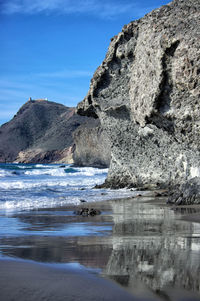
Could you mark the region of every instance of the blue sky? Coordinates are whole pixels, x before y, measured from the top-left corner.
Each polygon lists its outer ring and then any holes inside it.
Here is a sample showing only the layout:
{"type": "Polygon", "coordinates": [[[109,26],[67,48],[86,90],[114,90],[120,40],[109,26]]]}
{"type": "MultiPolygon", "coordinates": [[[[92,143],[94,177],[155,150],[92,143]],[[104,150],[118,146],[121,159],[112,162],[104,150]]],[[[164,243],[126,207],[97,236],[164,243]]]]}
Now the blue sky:
{"type": "Polygon", "coordinates": [[[89,88],[90,80],[95,70],[101,63],[105,56],[111,37],[119,33],[124,24],[141,17],[152,10],[170,2],[169,0],[55,0],[0,0],[0,98],[0,124],[10,120],[20,107],[27,101],[30,96],[34,99],[37,98],[47,98],[52,101],[62,103],[68,106],[74,106],[85,97],[89,88]]]}

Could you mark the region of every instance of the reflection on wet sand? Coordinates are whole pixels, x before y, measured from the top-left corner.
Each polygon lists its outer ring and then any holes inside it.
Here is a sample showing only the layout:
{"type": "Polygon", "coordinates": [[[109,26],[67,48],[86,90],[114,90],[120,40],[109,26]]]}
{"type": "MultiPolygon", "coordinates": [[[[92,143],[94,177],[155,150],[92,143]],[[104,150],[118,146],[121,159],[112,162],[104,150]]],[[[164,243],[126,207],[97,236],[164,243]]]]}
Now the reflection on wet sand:
{"type": "Polygon", "coordinates": [[[3,255],[42,262],[57,263],[78,263],[87,267],[101,269],[105,268],[112,250],[112,243],[110,235],[112,228],[112,217],[108,214],[103,214],[99,216],[91,217],[85,217],[73,215],[73,210],[67,208],[58,208],[56,209],[42,210],[22,212],[4,217],[6,220],[5,224],[8,229],[5,233],[4,237],[0,237],[0,251],[3,255]]]}
{"type": "Polygon", "coordinates": [[[169,296],[168,286],[171,293],[173,289],[183,289],[200,294],[200,224],[181,220],[183,215],[199,215],[200,207],[194,208],[171,208],[164,205],[164,200],[160,199],[160,204],[153,199],[146,197],[139,197],[134,199],[117,200],[99,204],[102,214],[94,217],[75,216],[71,208],[60,208],[23,212],[8,216],[2,216],[5,220],[5,235],[0,238],[0,252],[5,255],[25,259],[30,259],[35,261],[55,263],[78,263],[84,266],[103,271],[103,275],[114,280],[121,285],[125,287],[134,294],[149,297],[152,291],[154,301],[155,293],[169,296]]]}
{"type": "Polygon", "coordinates": [[[144,198],[112,202],[114,226],[113,227],[113,250],[108,262],[105,272],[106,275],[124,285],[135,292],[136,283],[142,282],[155,292],[162,292],[166,287],[177,288],[183,288],[190,291],[200,292],[200,224],[177,220],[178,214],[185,214],[185,210],[178,212],[166,207],[155,205],[145,201],[144,198]]]}
{"type": "Polygon", "coordinates": [[[28,237],[27,236],[23,237],[13,238],[8,238],[1,240],[1,248],[0,248],[4,255],[25,259],[37,261],[41,262],[54,263],[78,263],[86,267],[102,269],[106,266],[109,257],[111,253],[112,247],[106,239],[99,237],[100,238],[90,237],[92,238],[84,237],[74,237],[70,238],[62,237],[50,237],[32,236],[28,237]]]}

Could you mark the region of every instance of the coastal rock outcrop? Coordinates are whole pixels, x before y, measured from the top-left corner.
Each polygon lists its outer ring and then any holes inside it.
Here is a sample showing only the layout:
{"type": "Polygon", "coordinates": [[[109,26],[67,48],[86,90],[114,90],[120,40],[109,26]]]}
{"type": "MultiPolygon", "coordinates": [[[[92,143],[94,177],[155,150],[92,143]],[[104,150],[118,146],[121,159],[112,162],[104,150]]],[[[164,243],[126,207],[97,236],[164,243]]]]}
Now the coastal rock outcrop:
{"type": "Polygon", "coordinates": [[[93,118],[90,118],[77,115],[74,108],[67,107],[61,104],[44,100],[30,100],[25,103],[11,121],[5,124],[0,127],[0,162],[38,163],[76,163],[77,166],[80,161],[77,156],[82,156],[82,142],[81,138],[83,133],[85,141],[83,154],[84,160],[81,161],[81,165],[88,166],[95,162],[98,162],[100,167],[102,162],[103,162],[102,167],[109,164],[109,157],[107,162],[105,156],[98,151],[95,154],[95,150],[101,148],[103,149],[104,141],[101,134],[99,135],[100,140],[97,139],[98,137],[97,133],[101,132],[100,126],[98,122],[94,123],[93,118]],[[86,142],[93,139],[92,134],[96,134],[94,149],[90,149],[91,145],[86,142]],[[74,141],[73,134],[81,125],[81,128],[78,133],[75,146],[74,141]],[[84,157],[84,156],[87,151],[88,157],[84,157]],[[92,155],[93,161],[89,160],[92,155]],[[94,158],[96,154],[99,158],[94,158]],[[75,151],[75,160],[73,157],[75,151]],[[90,129],[92,126],[92,132],[90,129]]]}
{"type": "MultiPolygon", "coordinates": [[[[153,11],[139,20],[134,21],[123,27],[122,31],[112,39],[106,56],[103,62],[97,69],[91,81],[90,89],[85,99],[78,105],[77,110],[78,114],[94,117],[98,116],[102,125],[105,129],[111,143],[111,160],[109,172],[105,185],[109,187],[141,186],[148,187],[166,187],[178,185],[181,191],[183,184],[195,177],[200,178],[200,75],[200,0],[174,0],[169,4],[153,11]]],[[[187,203],[186,197],[182,203],[187,203]]]]}
{"type": "Polygon", "coordinates": [[[105,167],[108,167],[110,162],[110,143],[105,131],[103,129],[100,124],[99,119],[90,118],[90,119],[80,126],[74,131],[73,136],[75,148],[73,155],[73,159],[75,164],[79,166],[105,167]]]}

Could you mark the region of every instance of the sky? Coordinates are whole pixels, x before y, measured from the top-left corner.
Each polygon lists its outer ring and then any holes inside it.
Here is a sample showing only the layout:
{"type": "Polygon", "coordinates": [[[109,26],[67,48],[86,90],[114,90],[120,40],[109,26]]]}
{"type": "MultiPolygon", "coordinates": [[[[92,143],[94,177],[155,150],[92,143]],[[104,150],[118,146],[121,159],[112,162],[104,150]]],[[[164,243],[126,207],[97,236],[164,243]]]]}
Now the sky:
{"type": "Polygon", "coordinates": [[[10,120],[23,104],[31,97],[33,99],[42,98],[61,103],[67,106],[75,106],[84,98],[87,93],[93,73],[103,60],[106,54],[111,38],[120,32],[123,26],[131,21],[138,19],[152,10],[170,2],[170,0],[0,0],[0,125],[10,120]]]}

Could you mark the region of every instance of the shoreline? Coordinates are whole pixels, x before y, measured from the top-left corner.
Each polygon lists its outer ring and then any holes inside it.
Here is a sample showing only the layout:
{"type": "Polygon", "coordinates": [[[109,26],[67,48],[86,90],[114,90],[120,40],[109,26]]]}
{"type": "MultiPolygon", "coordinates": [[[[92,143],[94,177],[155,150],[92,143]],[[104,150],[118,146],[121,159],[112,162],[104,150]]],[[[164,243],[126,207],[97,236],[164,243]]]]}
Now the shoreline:
{"type": "MultiPolygon", "coordinates": [[[[38,262],[33,260],[9,258],[0,258],[0,290],[2,301],[29,301],[51,300],[57,301],[66,299],[70,301],[85,300],[103,301],[112,300],[138,300],[156,301],[165,299],[154,294],[141,283],[141,291],[138,292],[131,287],[122,287],[120,281],[115,281],[115,276],[112,281],[112,273],[109,275],[109,263],[106,268],[108,274],[98,274],[91,270],[89,272],[89,266],[83,269],[70,267],[69,262],[51,263],[38,262]]],[[[196,222],[193,211],[194,207],[200,211],[200,206],[196,205],[186,206],[173,206],[167,205],[164,201],[165,197],[154,197],[153,192],[149,192],[142,196],[138,195],[133,197],[105,200],[101,201],[80,203],[79,205],[65,206],[54,208],[49,208],[50,211],[72,211],[85,207],[98,209],[102,210],[102,214],[94,217],[82,217],[74,215],[74,219],[78,222],[87,224],[94,223],[106,223],[104,217],[109,219],[113,216],[113,230],[109,237],[109,241],[113,241],[113,252],[119,248],[119,257],[124,247],[135,244],[135,238],[141,234],[138,243],[143,240],[151,229],[148,228],[148,223],[140,224],[140,218],[137,214],[138,208],[144,208],[148,212],[148,208],[154,208],[159,228],[159,223],[162,219],[161,210],[175,215],[175,219],[178,224],[182,221],[186,221],[188,225],[192,222],[196,222]],[[139,224],[138,231],[135,227],[137,217],[139,224]],[[180,218],[179,211],[187,214],[180,218]]],[[[93,246],[92,237],[86,234],[84,240],[78,239],[80,248],[93,246]]],[[[173,298],[168,300],[181,300],[181,297],[187,296],[188,291],[178,293],[175,286],[174,293],[177,298],[173,298]]],[[[191,291],[189,291],[189,295],[185,300],[195,301],[200,300],[200,297],[191,291]]],[[[46,211],[47,208],[39,210],[34,210],[36,214],[42,215],[42,210],[46,211]]],[[[115,253],[109,255],[110,264],[115,253]]],[[[149,227],[155,227],[154,223],[149,222],[149,227]]],[[[165,290],[168,296],[170,296],[170,290],[165,290]]],[[[152,255],[158,249],[152,249],[152,255]]],[[[104,245],[106,241],[102,241],[100,244],[104,245]]],[[[141,223],[143,220],[143,214],[141,217],[141,223]]],[[[100,252],[99,257],[104,256],[100,252]]],[[[91,257],[94,253],[89,254],[91,257]]],[[[133,254],[138,257],[137,253],[133,254]]],[[[49,240],[53,239],[49,236],[49,240]]],[[[149,252],[148,248],[145,252],[149,252]]],[[[69,224],[72,223],[69,219],[69,224]]],[[[75,249],[78,246],[74,245],[75,249]]],[[[94,243],[97,243],[95,239],[94,243]]]]}

